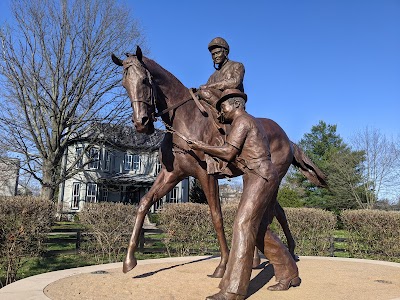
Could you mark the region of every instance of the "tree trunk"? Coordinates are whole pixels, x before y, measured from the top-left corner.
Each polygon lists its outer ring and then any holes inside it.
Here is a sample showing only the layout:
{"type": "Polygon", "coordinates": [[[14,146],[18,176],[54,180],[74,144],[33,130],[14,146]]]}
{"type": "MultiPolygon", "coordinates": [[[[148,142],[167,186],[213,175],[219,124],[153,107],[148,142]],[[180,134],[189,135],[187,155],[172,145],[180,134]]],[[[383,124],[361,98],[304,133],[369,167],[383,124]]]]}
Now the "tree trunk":
{"type": "Polygon", "coordinates": [[[54,203],[57,199],[56,198],[57,182],[56,184],[57,172],[57,167],[54,167],[60,165],[55,162],[45,161],[43,163],[43,167],[42,171],[43,173],[42,186],[41,195],[44,199],[53,201],[54,203]]]}
{"type": "Polygon", "coordinates": [[[56,198],[56,190],[53,186],[49,186],[44,184],[42,187],[41,194],[42,198],[46,200],[50,200],[54,202],[56,201],[55,196],[56,198]]]}

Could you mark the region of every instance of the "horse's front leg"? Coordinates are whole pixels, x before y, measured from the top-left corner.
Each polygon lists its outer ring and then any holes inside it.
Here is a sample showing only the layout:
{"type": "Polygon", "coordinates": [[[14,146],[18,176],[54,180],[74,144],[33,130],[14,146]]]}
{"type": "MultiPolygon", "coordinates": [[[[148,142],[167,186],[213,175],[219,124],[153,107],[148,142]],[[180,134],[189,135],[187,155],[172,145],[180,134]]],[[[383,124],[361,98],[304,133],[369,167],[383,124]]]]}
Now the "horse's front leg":
{"type": "Polygon", "coordinates": [[[137,265],[137,261],[134,255],[139,243],[140,232],[141,232],[145,217],[149,210],[151,206],[168,193],[180,180],[177,176],[162,169],[151,188],[142,198],[139,203],[139,204],[133,230],[128,247],[127,254],[125,259],[123,263],[123,272],[126,273],[133,269],[137,265]]]}
{"type": "Polygon", "coordinates": [[[218,182],[216,178],[212,176],[208,175],[204,173],[203,176],[199,176],[199,180],[201,184],[209,205],[213,224],[216,232],[221,254],[221,258],[220,262],[218,266],[210,277],[221,278],[225,271],[229,256],[229,250],[226,239],[223,225],[223,221],[221,207],[219,196],[219,191],[218,182]]]}

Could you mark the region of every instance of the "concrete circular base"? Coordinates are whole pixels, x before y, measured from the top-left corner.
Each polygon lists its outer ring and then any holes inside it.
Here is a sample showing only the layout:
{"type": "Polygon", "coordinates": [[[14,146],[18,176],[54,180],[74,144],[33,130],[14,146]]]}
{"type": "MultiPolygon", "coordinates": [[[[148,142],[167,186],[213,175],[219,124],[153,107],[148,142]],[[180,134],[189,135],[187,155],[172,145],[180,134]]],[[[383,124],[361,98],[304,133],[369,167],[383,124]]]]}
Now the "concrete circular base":
{"type": "MultiPolygon", "coordinates": [[[[218,258],[207,256],[188,257],[157,259],[140,261],[135,269],[126,274],[122,274],[122,263],[109,264],[85,267],[52,272],[30,277],[19,281],[0,289],[0,299],[4,300],[51,299],[55,300],[84,299],[108,300],[119,299],[147,299],[200,300],[219,291],[218,286],[220,279],[206,277],[213,272],[218,263],[218,258]]],[[[274,284],[273,269],[265,260],[259,267],[253,271],[247,298],[252,299],[272,299],[276,300],[297,299],[340,299],[365,300],[369,299],[400,300],[400,264],[381,261],[355,259],[320,257],[301,257],[298,264],[302,285],[284,292],[272,292],[267,290],[268,286],[274,284]]]]}

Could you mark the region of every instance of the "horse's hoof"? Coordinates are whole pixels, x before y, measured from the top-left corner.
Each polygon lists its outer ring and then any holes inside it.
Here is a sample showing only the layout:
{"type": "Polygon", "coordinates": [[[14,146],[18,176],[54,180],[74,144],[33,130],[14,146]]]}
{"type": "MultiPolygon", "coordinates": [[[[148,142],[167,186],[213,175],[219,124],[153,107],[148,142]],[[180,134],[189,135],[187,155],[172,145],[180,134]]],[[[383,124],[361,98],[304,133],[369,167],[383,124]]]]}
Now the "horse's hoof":
{"type": "Polygon", "coordinates": [[[291,253],[292,256],[295,261],[296,262],[300,261],[300,260],[299,256],[293,253],[291,253]]]}
{"type": "Polygon", "coordinates": [[[135,257],[130,257],[130,258],[127,256],[123,263],[123,273],[126,273],[130,271],[137,265],[137,261],[135,257]]]}
{"type": "Polygon", "coordinates": [[[225,270],[225,267],[218,266],[220,267],[217,267],[212,275],[208,275],[208,277],[215,278],[222,278],[224,274],[225,270]]]}

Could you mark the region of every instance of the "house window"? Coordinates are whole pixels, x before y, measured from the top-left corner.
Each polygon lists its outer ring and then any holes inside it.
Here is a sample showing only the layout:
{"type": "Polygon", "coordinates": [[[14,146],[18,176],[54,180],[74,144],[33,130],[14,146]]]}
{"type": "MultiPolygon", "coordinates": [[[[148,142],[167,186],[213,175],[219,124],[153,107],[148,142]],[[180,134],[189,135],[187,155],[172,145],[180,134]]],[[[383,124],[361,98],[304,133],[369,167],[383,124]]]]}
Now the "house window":
{"type": "Polygon", "coordinates": [[[138,155],[133,155],[133,170],[137,171],[140,170],[141,160],[140,161],[140,156],[138,155]]]}
{"type": "Polygon", "coordinates": [[[80,190],[81,184],[79,183],[73,183],[72,198],[71,208],[74,209],[79,209],[80,194],[80,190]]]}
{"type": "Polygon", "coordinates": [[[97,184],[93,183],[87,183],[86,194],[86,201],[91,203],[95,203],[96,202],[97,188],[97,184]]]}
{"type": "Polygon", "coordinates": [[[109,192],[107,187],[103,187],[102,192],[102,201],[107,202],[108,200],[109,192]]]}
{"type": "Polygon", "coordinates": [[[162,166],[160,160],[157,160],[155,172],[155,176],[159,174],[161,170],[162,166]]]}
{"type": "Polygon", "coordinates": [[[104,156],[104,170],[106,171],[110,171],[111,161],[111,155],[110,151],[106,150],[105,149],[104,156]]]}
{"type": "Polygon", "coordinates": [[[83,167],[83,157],[82,152],[83,154],[83,148],[81,147],[77,147],[75,150],[75,158],[76,162],[75,167],[76,168],[78,169],[83,167]]]}
{"type": "Polygon", "coordinates": [[[140,170],[141,164],[141,160],[139,155],[125,154],[125,164],[124,169],[128,171],[134,170],[136,171],[140,170]]]}
{"type": "Polygon", "coordinates": [[[179,189],[178,187],[174,187],[169,193],[168,198],[168,202],[171,203],[178,203],[178,193],[179,189]]]}
{"type": "Polygon", "coordinates": [[[125,154],[125,160],[124,158],[125,164],[124,169],[128,171],[130,171],[132,168],[133,160],[133,156],[130,154],[125,154]]]}
{"type": "Polygon", "coordinates": [[[98,169],[99,167],[100,152],[98,148],[91,148],[89,151],[89,156],[90,162],[88,166],[89,169],[98,169]]]}

